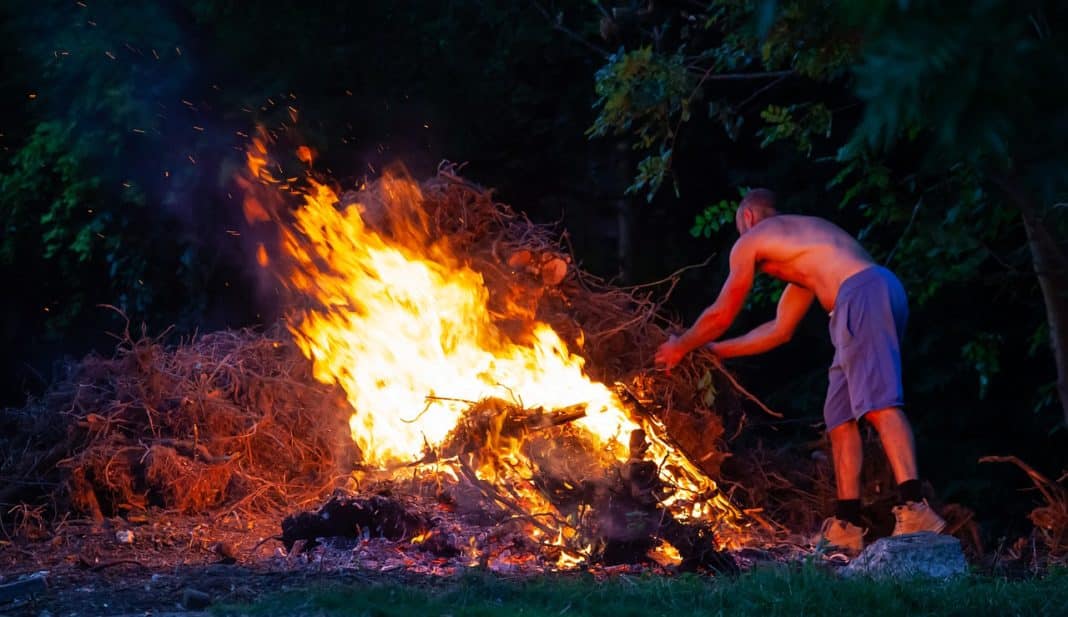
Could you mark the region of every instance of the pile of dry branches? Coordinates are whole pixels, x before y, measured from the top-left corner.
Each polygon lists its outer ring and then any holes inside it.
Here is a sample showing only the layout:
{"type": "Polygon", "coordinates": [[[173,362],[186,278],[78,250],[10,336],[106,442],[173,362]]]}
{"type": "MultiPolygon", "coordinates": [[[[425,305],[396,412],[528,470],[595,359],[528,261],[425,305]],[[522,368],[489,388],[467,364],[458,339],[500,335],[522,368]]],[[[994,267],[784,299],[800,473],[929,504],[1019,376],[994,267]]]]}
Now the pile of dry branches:
{"type": "MultiPolygon", "coordinates": [[[[41,398],[20,409],[1,413],[0,504],[53,502],[55,512],[71,507],[99,518],[153,506],[186,512],[203,512],[221,508],[294,508],[319,498],[359,461],[346,427],[351,410],[337,389],[318,383],[287,332],[279,326],[269,332],[227,331],[208,334],[168,347],[161,340],[122,333],[114,358],[90,356],[78,363],[41,398]]],[[[536,224],[493,198],[492,192],[465,181],[445,166],[436,177],[422,184],[424,222],[429,240],[449,243],[452,252],[482,274],[491,297],[489,308],[502,330],[518,338],[537,320],[550,324],[575,352],[585,357],[588,374],[617,388],[634,408],[656,416],[691,459],[715,478],[724,454],[722,411],[740,409],[740,398],[731,378],[697,353],[670,374],[651,369],[653,354],[673,326],[660,315],[660,303],[678,280],[674,277],[645,287],[619,288],[580,269],[556,229],[536,224]]],[[[374,200],[372,190],[358,195],[363,204],[374,200]]],[[[388,211],[380,226],[388,234],[388,211]]]]}
{"type": "Polygon", "coordinates": [[[307,362],[280,330],[266,334],[246,330],[214,332],[171,347],[144,335],[137,341],[125,331],[112,359],[91,355],[78,363],[42,397],[22,409],[5,411],[0,502],[35,501],[48,494],[59,512],[67,505],[98,518],[155,506],[188,513],[209,511],[218,507],[264,509],[310,501],[321,496],[345,470],[339,462],[351,449],[343,403],[337,392],[312,380],[307,362]]]}
{"type": "Polygon", "coordinates": [[[1064,474],[1055,482],[1015,456],[985,456],[979,462],[1013,463],[1026,473],[1044,499],[1046,503],[1033,509],[1029,516],[1034,526],[1030,540],[1030,551],[1026,541],[1013,550],[1021,557],[1029,552],[1035,565],[1068,565],[1068,489],[1063,486],[1064,480],[1068,479],[1068,473],[1064,474]]]}
{"type": "Polygon", "coordinates": [[[468,258],[470,267],[481,273],[491,294],[491,314],[504,316],[499,323],[504,331],[519,334],[530,322],[521,319],[510,325],[511,316],[525,315],[550,324],[572,350],[585,357],[589,376],[622,390],[628,402],[658,417],[685,452],[715,478],[725,454],[723,417],[741,418],[741,397],[750,395],[708,354],[694,353],[670,373],[653,369],[655,349],[680,327],[665,318],[660,308],[679,280],[679,273],[655,283],[630,287],[616,286],[580,268],[567,245],[567,235],[550,226],[533,224],[527,217],[496,201],[492,192],[463,180],[452,166],[442,166],[437,177],[422,185],[430,238],[447,238],[454,253],[468,258]]]}

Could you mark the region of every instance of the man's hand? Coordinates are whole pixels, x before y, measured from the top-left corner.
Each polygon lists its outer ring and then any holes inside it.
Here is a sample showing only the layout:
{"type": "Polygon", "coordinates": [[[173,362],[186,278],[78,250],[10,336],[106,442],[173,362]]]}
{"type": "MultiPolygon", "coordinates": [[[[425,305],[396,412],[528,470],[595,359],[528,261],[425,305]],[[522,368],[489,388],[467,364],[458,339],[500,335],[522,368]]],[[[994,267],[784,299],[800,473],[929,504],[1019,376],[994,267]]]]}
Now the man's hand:
{"type": "Polygon", "coordinates": [[[655,362],[657,366],[665,368],[668,372],[685,356],[686,352],[682,347],[679,341],[679,337],[672,335],[669,339],[658,348],[655,357],[655,362]]]}

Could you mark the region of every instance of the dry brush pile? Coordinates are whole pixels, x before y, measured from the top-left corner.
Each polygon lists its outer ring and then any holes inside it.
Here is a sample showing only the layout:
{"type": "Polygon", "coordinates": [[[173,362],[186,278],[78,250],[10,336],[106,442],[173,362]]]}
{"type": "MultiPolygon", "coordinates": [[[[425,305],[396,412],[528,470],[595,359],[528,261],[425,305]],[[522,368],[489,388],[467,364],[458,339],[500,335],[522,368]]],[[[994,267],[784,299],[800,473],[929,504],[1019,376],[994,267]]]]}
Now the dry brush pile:
{"type": "MultiPolygon", "coordinates": [[[[11,513],[76,511],[99,518],[155,506],[185,513],[240,509],[263,511],[300,507],[321,498],[347,477],[358,457],[348,433],[349,408],[340,390],[313,380],[310,366],[282,326],[263,332],[250,330],[214,332],[169,345],[161,338],[122,334],[113,358],[91,355],[73,365],[43,396],[1,414],[0,502],[9,521],[11,513]]],[[[527,328],[515,310],[550,324],[574,351],[586,357],[590,376],[616,386],[632,406],[656,415],[686,453],[714,478],[724,456],[722,410],[739,408],[739,397],[728,378],[705,359],[694,358],[669,374],[651,370],[653,353],[673,325],[662,318],[659,303],[675,279],[640,288],[618,288],[580,269],[555,229],[535,224],[493,198],[493,193],[459,178],[450,167],[422,185],[428,237],[443,238],[482,275],[491,294],[491,313],[497,308],[515,323],[500,322],[501,330],[527,328]]],[[[388,211],[378,223],[388,233],[388,211]]],[[[369,192],[359,199],[374,200],[369,192]]]]}
{"type": "Polygon", "coordinates": [[[60,512],[67,506],[96,518],[157,506],[185,513],[204,512],[220,507],[260,509],[302,503],[316,497],[338,477],[339,459],[350,448],[347,425],[337,411],[344,401],[333,388],[314,382],[306,362],[280,329],[265,333],[248,330],[214,332],[170,347],[145,335],[136,340],[125,332],[112,358],[90,356],[69,367],[68,373],[43,396],[21,409],[4,413],[3,501],[34,500],[44,492],[60,512]]]}

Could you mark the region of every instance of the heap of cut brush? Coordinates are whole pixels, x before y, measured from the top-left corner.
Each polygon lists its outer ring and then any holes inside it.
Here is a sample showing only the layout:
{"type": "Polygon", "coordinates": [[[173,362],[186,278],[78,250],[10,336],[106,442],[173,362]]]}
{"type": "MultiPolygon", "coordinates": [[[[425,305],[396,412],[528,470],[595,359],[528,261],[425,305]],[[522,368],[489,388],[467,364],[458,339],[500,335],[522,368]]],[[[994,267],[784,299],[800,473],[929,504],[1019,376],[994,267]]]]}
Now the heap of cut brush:
{"type": "MultiPolygon", "coordinates": [[[[471,268],[481,274],[490,293],[489,313],[503,316],[495,324],[506,333],[522,330],[534,319],[549,324],[574,352],[586,358],[585,370],[593,379],[616,387],[627,401],[645,408],[663,422],[678,446],[710,476],[716,478],[726,453],[722,447],[724,415],[739,416],[740,397],[731,378],[696,352],[670,373],[652,370],[655,350],[678,325],[666,320],[660,309],[664,294],[678,282],[675,276],[653,285],[622,288],[613,285],[579,267],[564,244],[567,235],[550,226],[534,224],[526,216],[495,200],[492,192],[458,177],[453,166],[443,166],[436,177],[421,184],[428,239],[446,238],[454,254],[464,256],[471,268]]],[[[342,201],[358,201],[372,212],[387,212],[374,207],[375,190],[342,196],[342,201]]],[[[390,221],[371,221],[381,231],[388,233],[390,221]]]]}
{"type": "MultiPolygon", "coordinates": [[[[282,327],[265,332],[224,330],[170,345],[156,339],[124,335],[113,358],[90,356],[75,365],[43,397],[1,415],[0,504],[49,504],[55,513],[69,508],[100,518],[153,507],[192,513],[245,509],[262,512],[308,507],[342,484],[359,460],[348,433],[349,407],[337,388],[314,381],[310,366],[282,327]]],[[[517,308],[552,326],[575,352],[585,356],[590,377],[613,385],[634,410],[650,415],[705,474],[716,478],[723,456],[721,414],[725,408],[739,406],[738,397],[724,376],[699,359],[688,361],[670,374],[650,370],[653,354],[673,325],[662,318],[657,296],[664,288],[617,288],[579,268],[553,228],[535,224],[447,168],[422,186],[430,237],[443,238],[482,275],[491,294],[490,310],[514,316],[517,308]]],[[[628,467],[630,490],[643,482],[655,484],[655,473],[637,464],[628,467]]],[[[568,410],[547,410],[550,423],[539,430],[566,425],[568,410]]],[[[530,411],[502,404],[514,416],[529,419],[530,411]]],[[[655,494],[657,487],[649,485],[638,501],[655,494]]],[[[526,326],[499,322],[501,329],[526,326]]],[[[636,435],[631,450],[642,449],[636,435]]]]}
{"type": "Polygon", "coordinates": [[[97,518],[135,512],[154,506],[186,513],[200,513],[225,508],[263,511],[316,500],[338,475],[339,459],[352,452],[347,427],[338,410],[345,400],[333,389],[312,380],[308,364],[280,329],[269,332],[219,331],[169,346],[144,335],[136,341],[126,332],[111,359],[90,355],[75,365],[43,396],[22,409],[4,411],[0,501],[10,503],[48,499],[61,511],[68,507],[97,518]]]}

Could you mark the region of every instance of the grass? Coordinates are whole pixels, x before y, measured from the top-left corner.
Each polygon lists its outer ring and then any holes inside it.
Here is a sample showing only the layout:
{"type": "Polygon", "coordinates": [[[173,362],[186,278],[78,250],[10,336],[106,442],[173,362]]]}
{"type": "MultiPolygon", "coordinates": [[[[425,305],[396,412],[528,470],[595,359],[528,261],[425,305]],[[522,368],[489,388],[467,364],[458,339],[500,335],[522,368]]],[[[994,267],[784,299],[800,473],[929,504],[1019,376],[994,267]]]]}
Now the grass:
{"type": "Polygon", "coordinates": [[[946,582],[843,580],[815,567],[808,566],[759,569],[734,578],[715,578],[687,575],[672,577],[617,577],[601,582],[588,575],[544,576],[523,581],[509,581],[486,575],[470,575],[448,581],[405,586],[399,583],[332,585],[288,591],[269,596],[253,605],[216,607],[215,614],[259,616],[294,615],[361,617],[386,617],[410,615],[439,617],[540,616],[583,615],[613,617],[761,616],[842,615],[857,616],[906,615],[913,617],[928,615],[1068,615],[1068,572],[1058,571],[1044,578],[1013,581],[986,576],[969,576],[946,582]]]}

